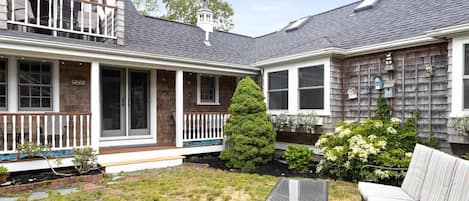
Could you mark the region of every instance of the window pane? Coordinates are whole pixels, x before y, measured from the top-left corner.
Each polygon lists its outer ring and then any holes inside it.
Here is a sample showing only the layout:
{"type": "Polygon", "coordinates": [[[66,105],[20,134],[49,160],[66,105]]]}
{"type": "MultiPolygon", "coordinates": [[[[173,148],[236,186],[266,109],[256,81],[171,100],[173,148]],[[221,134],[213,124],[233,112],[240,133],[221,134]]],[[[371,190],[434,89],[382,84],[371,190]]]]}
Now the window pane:
{"type": "MultiPolygon", "coordinates": [[[[41,95],[40,92],[40,87],[31,87],[31,96],[40,96],[41,95]]],[[[23,96],[23,94],[20,95],[23,96]]]]}
{"type": "Polygon", "coordinates": [[[465,57],[464,55],[465,59],[465,75],[469,75],[469,44],[466,44],[465,47],[465,57]]]}
{"type": "Polygon", "coordinates": [[[42,98],[42,100],[41,105],[42,103],[41,107],[46,108],[50,107],[51,105],[51,99],[49,98],[42,98]]]}
{"type": "Polygon", "coordinates": [[[6,94],[6,85],[0,85],[0,96],[5,96],[6,94]]]}
{"type": "Polygon", "coordinates": [[[30,95],[29,91],[30,93],[30,87],[28,86],[20,86],[20,95],[23,96],[28,96],[30,95]]]}
{"type": "Polygon", "coordinates": [[[42,74],[41,83],[44,84],[50,84],[51,82],[51,78],[49,73],[45,74],[42,74]]]}
{"type": "Polygon", "coordinates": [[[51,88],[49,87],[42,87],[41,90],[41,94],[44,98],[44,95],[46,97],[50,97],[51,93],[50,92],[51,88]]]}
{"type": "Polygon", "coordinates": [[[39,103],[41,102],[40,98],[31,98],[31,107],[35,108],[39,108],[41,104],[39,103]]]}
{"type": "Polygon", "coordinates": [[[29,83],[30,80],[29,75],[29,64],[24,62],[20,62],[20,70],[19,75],[20,79],[20,83],[29,83]]]}
{"type": "Polygon", "coordinates": [[[130,72],[130,81],[131,97],[130,95],[131,103],[131,108],[130,106],[131,114],[131,129],[144,129],[148,128],[148,100],[148,83],[149,77],[147,72],[130,72]]]}
{"type": "Polygon", "coordinates": [[[4,97],[0,97],[0,107],[1,107],[5,108],[6,106],[6,98],[4,97]]]}
{"type": "Polygon", "coordinates": [[[321,89],[308,89],[300,90],[300,109],[322,109],[324,108],[323,104],[324,100],[324,91],[321,87],[321,89]]]}
{"type": "Polygon", "coordinates": [[[286,70],[284,71],[268,73],[268,84],[269,90],[280,89],[288,89],[288,71],[286,70]]]}
{"type": "Polygon", "coordinates": [[[31,73],[30,76],[30,82],[34,84],[40,84],[41,82],[40,83],[40,78],[41,78],[39,73],[31,73]]]}
{"type": "Polygon", "coordinates": [[[288,91],[281,91],[279,92],[269,92],[269,109],[288,109],[288,91]]]}
{"type": "Polygon", "coordinates": [[[21,98],[20,101],[20,107],[30,107],[30,105],[29,102],[30,104],[30,99],[28,98],[21,98]]]}
{"type": "Polygon", "coordinates": [[[215,77],[201,76],[200,79],[200,98],[201,102],[215,103],[216,101],[216,97],[215,99],[216,93],[216,79],[215,77]]]}
{"type": "Polygon", "coordinates": [[[304,87],[323,86],[324,84],[324,65],[319,65],[321,66],[317,66],[302,68],[299,69],[299,86],[300,88],[304,87]]]}
{"type": "Polygon", "coordinates": [[[464,80],[464,109],[469,109],[469,80],[465,79],[467,80],[464,80]]]}

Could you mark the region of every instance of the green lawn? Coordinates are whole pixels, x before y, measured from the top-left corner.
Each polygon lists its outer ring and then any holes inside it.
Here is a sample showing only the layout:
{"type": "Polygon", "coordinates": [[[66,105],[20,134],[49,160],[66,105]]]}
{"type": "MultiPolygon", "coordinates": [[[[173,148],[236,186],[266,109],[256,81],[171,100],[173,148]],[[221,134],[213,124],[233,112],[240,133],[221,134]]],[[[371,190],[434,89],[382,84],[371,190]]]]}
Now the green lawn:
{"type": "MultiPolygon", "coordinates": [[[[83,201],[88,200],[92,201],[97,200],[107,201],[130,200],[135,200],[148,201],[153,200],[190,201],[194,200],[233,201],[263,201],[279,179],[278,177],[236,173],[206,168],[190,166],[179,167],[155,170],[151,170],[128,174],[124,174],[122,178],[113,184],[107,184],[109,180],[103,180],[101,183],[107,187],[101,190],[91,191],[83,191],[71,194],[67,196],[53,195],[47,200],[62,201],[83,201]]],[[[337,181],[329,181],[330,201],[361,201],[355,184],[337,181]]]]}

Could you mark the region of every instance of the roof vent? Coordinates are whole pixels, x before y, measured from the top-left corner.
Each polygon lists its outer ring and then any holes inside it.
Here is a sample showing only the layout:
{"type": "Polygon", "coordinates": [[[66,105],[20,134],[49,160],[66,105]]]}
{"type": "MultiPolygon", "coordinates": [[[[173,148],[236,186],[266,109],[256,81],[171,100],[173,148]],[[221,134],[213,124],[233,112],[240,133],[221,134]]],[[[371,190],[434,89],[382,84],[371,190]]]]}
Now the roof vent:
{"type": "Polygon", "coordinates": [[[373,8],[377,3],[380,0],[363,0],[355,9],[354,11],[355,13],[366,10],[373,8]]]}
{"type": "Polygon", "coordinates": [[[299,19],[295,21],[290,23],[286,29],[286,31],[292,31],[297,29],[304,25],[307,20],[308,18],[309,20],[309,15],[308,17],[304,17],[299,19]]]}

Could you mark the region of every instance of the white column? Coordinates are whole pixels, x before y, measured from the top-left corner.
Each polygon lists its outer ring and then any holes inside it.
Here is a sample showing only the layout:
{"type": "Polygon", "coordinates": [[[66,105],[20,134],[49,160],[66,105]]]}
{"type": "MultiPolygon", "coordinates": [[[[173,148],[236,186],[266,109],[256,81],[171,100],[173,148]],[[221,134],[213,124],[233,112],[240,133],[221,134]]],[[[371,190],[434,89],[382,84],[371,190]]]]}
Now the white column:
{"type": "Polygon", "coordinates": [[[101,134],[101,110],[100,87],[100,64],[97,62],[92,62],[91,65],[91,79],[90,83],[91,95],[91,102],[90,100],[91,107],[91,145],[98,154],[99,150],[99,142],[101,134]]]}
{"type": "Polygon", "coordinates": [[[60,64],[57,60],[53,62],[53,69],[52,67],[53,75],[53,111],[58,112],[60,112],[60,64]]]}
{"type": "Polygon", "coordinates": [[[288,78],[289,84],[288,82],[289,88],[289,90],[288,95],[289,93],[288,102],[288,113],[291,114],[297,114],[299,106],[298,105],[299,102],[298,97],[299,97],[298,90],[298,68],[290,68],[288,74],[289,77],[288,78]]]}
{"type": "Polygon", "coordinates": [[[16,58],[12,56],[13,57],[9,57],[8,62],[8,104],[7,102],[9,112],[17,112],[18,110],[18,88],[17,90],[18,85],[17,62],[16,58]]]}
{"type": "Polygon", "coordinates": [[[176,91],[175,95],[176,101],[175,123],[176,127],[176,134],[175,132],[176,138],[176,147],[183,147],[183,106],[183,100],[184,96],[183,89],[183,71],[181,70],[177,70],[176,73],[176,77],[175,81],[176,81],[175,85],[176,91]]]}

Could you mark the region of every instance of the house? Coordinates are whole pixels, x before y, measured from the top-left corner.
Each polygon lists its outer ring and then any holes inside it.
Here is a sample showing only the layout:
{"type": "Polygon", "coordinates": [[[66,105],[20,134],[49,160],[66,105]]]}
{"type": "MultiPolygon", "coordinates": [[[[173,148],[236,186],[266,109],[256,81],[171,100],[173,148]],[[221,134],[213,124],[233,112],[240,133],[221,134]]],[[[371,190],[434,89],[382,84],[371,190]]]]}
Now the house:
{"type": "MultiPolygon", "coordinates": [[[[106,165],[106,171],[115,172],[168,166],[180,164],[184,155],[218,152],[223,149],[223,125],[228,117],[227,109],[238,79],[251,75],[263,86],[269,111],[273,114],[293,114],[315,112],[322,120],[322,126],[326,131],[332,129],[334,122],[340,120],[358,120],[370,117],[376,106],[376,99],[384,92],[370,88],[376,76],[387,82],[387,92],[394,117],[408,118],[416,108],[423,114],[418,128],[422,137],[428,136],[430,132],[442,142],[442,149],[459,152],[469,140],[447,127],[451,118],[465,115],[469,108],[464,69],[469,67],[469,19],[467,13],[469,2],[462,0],[365,0],[291,22],[282,30],[256,38],[213,30],[212,13],[206,9],[198,11],[198,25],[194,26],[140,15],[129,0],[84,1],[72,0],[0,0],[0,110],[0,155],[4,160],[16,156],[16,146],[26,142],[51,145],[55,154],[67,156],[74,147],[92,146],[97,152],[99,163],[106,165]],[[347,91],[358,91],[356,98],[348,99],[347,91]]],[[[48,168],[44,161],[20,161],[3,163],[12,171],[48,168]]],[[[71,161],[68,157],[61,165],[70,165],[71,161]]]]}

